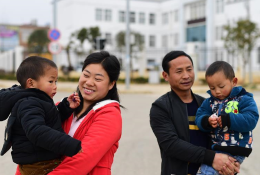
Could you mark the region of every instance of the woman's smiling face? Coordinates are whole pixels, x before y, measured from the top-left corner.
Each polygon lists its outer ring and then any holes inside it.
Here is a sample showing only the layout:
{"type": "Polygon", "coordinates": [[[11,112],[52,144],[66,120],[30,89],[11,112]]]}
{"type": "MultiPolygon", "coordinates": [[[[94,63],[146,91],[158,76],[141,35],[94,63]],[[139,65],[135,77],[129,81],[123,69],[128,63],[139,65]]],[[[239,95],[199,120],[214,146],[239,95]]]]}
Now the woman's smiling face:
{"type": "Polygon", "coordinates": [[[114,82],[110,83],[110,80],[108,75],[104,68],[103,68],[101,64],[88,64],[82,72],[79,81],[79,89],[85,102],[89,105],[102,99],[106,96],[109,90],[113,88],[114,84],[114,82]]]}

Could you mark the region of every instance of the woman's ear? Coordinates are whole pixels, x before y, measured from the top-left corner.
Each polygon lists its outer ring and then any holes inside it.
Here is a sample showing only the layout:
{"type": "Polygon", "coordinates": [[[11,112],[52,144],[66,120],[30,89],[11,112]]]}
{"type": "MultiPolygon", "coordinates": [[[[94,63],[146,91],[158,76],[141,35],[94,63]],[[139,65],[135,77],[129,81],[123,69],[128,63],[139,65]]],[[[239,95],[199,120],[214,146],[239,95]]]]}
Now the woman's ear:
{"type": "Polygon", "coordinates": [[[32,78],[28,78],[26,81],[26,88],[34,88],[34,80],[32,78]]]}
{"type": "Polygon", "coordinates": [[[111,90],[114,86],[116,81],[114,81],[110,83],[109,86],[109,90],[111,90]]]}

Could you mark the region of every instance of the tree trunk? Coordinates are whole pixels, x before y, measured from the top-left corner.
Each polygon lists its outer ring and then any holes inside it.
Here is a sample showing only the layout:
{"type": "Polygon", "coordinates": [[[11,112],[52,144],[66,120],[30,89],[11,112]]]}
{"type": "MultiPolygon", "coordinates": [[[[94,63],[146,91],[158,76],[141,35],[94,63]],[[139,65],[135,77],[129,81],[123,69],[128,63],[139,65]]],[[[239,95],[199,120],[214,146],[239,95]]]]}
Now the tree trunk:
{"type": "Polygon", "coordinates": [[[67,59],[68,63],[68,67],[72,67],[70,55],[70,50],[68,49],[66,49],[67,59]]]}
{"type": "Polygon", "coordinates": [[[249,71],[249,84],[252,84],[253,82],[252,69],[252,64],[251,55],[251,51],[248,51],[248,57],[249,71]]]}
{"type": "Polygon", "coordinates": [[[242,73],[243,79],[243,83],[245,83],[247,71],[246,70],[246,65],[247,63],[246,58],[247,54],[244,52],[243,51],[242,57],[242,61],[243,67],[242,65],[243,68],[242,73]]]}

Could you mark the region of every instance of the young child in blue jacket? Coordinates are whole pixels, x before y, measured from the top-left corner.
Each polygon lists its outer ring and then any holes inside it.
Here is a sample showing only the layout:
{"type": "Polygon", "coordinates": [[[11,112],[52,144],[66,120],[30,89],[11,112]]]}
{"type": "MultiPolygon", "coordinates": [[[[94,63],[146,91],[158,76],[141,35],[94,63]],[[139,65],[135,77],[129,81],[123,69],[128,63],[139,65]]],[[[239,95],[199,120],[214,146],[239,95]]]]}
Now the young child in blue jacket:
{"type": "MultiPolygon", "coordinates": [[[[236,159],[240,164],[243,162],[244,158],[249,156],[252,150],[252,143],[253,139],[252,135],[252,131],[256,126],[259,116],[257,105],[253,98],[253,95],[240,86],[236,87],[237,83],[237,79],[231,65],[223,61],[216,61],[209,66],[206,72],[205,78],[210,89],[208,92],[210,97],[205,100],[197,111],[195,122],[201,131],[209,132],[211,136],[212,142],[211,148],[215,151],[228,154],[236,159]]],[[[198,171],[197,175],[211,175],[219,174],[214,168],[203,164],[198,171]]]]}

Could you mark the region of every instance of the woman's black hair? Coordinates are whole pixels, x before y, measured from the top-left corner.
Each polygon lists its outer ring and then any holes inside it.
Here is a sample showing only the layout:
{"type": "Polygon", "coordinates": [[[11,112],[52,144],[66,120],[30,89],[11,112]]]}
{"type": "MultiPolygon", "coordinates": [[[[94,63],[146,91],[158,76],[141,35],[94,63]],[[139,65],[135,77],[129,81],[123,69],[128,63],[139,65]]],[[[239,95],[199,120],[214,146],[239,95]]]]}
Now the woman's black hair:
{"type": "MultiPolygon", "coordinates": [[[[116,82],[118,80],[120,72],[120,64],[118,60],[114,55],[110,55],[109,52],[105,51],[99,51],[101,52],[96,52],[89,55],[85,60],[83,64],[82,70],[83,72],[87,65],[94,64],[101,64],[104,69],[107,73],[108,74],[110,83],[113,83],[111,82],[115,81],[115,83],[112,89],[108,91],[107,95],[102,99],[90,105],[86,111],[81,114],[78,118],[79,119],[85,116],[98,102],[109,99],[111,100],[115,100],[119,102],[120,102],[116,82]]],[[[78,115],[81,111],[83,107],[83,98],[79,90],[79,87],[77,87],[77,91],[79,95],[81,102],[79,106],[77,107],[75,111],[75,115],[78,115]]],[[[120,105],[120,106],[124,108],[124,107],[120,105]]]]}

